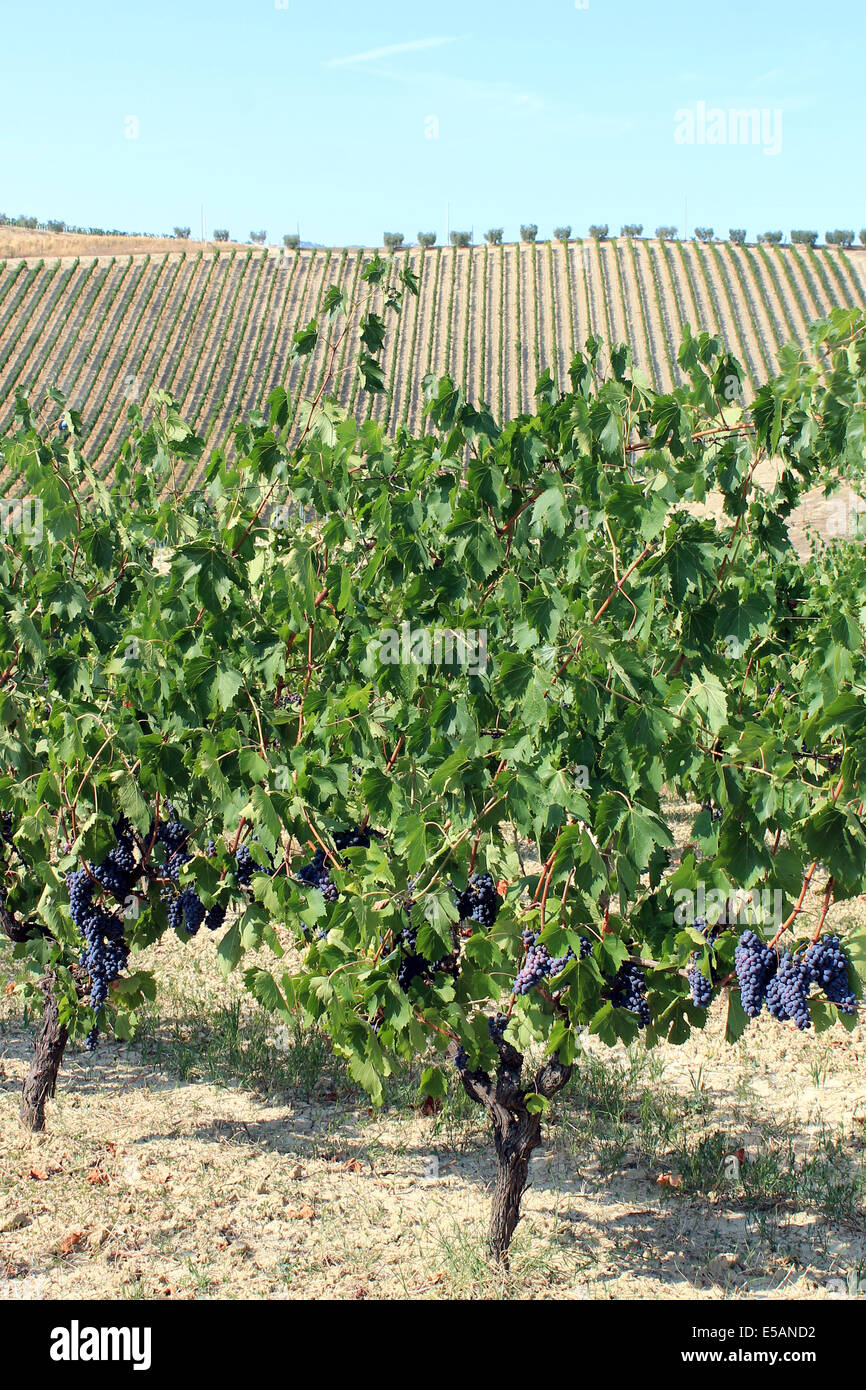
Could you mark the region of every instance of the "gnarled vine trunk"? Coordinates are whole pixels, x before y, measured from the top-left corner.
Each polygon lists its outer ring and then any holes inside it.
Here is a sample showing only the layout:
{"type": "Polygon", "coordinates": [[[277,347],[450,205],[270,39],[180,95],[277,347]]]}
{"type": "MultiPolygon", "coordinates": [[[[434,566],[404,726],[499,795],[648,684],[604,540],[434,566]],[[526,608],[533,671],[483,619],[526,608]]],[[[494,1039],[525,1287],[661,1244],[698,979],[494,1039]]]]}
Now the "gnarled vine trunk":
{"type": "Polygon", "coordinates": [[[57,1001],[53,991],[53,978],[50,973],[42,978],[40,985],[43,995],[43,1022],[23,1088],[20,1109],[21,1122],[27,1129],[37,1133],[45,1128],[45,1102],[54,1096],[59,1069],[61,1065],[69,1032],[60,1022],[57,1001]]]}
{"type": "MultiPolygon", "coordinates": [[[[497,1042],[499,1065],[493,1079],[482,1071],[461,1071],[461,1079],[465,1090],[472,1100],[487,1107],[490,1112],[498,1166],[494,1187],[487,1243],[490,1258],[504,1268],[508,1269],[510,1243],[519,1220],[521,1199],[527,1185],[531,1154],[542,1142],[540,1114],[529,1112],[526,1102],[528,1092],[522,1085],[523,1055],[503,1039],[497,1042]]],[[[567,1083],[573,1069],[554,1057],[547,1062],[537,1076],[531,1090],[548,1099],[567,1083]]]]}
{"type": "Polygon", "coordinates": [[[490,1257],[507,1268],[509,1246],[520,1217],[520,1202],[528,1181],[529,1163],[532,1151],[542,1143],[540,1116],[524,1111],[515,1113],[505,1112],[504,1120],[496,1113],[493,1117],[493,1130],[498,1163],[498,1170],[493,1192],[491,1213],[488,1231],[488,1249],[490,1257]]]}

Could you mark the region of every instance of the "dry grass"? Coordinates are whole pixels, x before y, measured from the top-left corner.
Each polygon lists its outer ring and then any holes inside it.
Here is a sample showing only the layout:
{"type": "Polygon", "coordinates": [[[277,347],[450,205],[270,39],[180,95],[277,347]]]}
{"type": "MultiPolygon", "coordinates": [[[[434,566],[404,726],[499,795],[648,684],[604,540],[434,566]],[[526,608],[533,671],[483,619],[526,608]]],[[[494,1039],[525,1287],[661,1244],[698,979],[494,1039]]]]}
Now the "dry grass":
{"type": "Polygon", "coordinates": [[[34,258],[95,257],[115,255],[157,254],[167,251],[210,251],[245,246],[247,243],[183,240],[173,237],[90,235],[83,233],[62,233],[7,227],[1,227],[0,232],[0,258],[34,258]]]}

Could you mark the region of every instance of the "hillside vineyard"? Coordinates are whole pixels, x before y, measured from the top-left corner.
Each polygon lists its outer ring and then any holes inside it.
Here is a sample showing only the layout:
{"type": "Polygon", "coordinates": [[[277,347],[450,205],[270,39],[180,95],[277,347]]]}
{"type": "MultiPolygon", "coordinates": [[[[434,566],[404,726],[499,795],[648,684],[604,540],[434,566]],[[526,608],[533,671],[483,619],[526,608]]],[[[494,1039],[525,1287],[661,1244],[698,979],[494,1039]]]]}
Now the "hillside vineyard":
{"type": "MultiPolygon", "coordinates": [[[[836,306],[866,307],[866,250],[621,239],[400,250],[396,259],[420,276],[421,291],[390,324],[384,362],[388,396],[371,397],[360,391],[346,339],[337,355],[332,394],[360,419],[374,418],[387,429],[422,430],[422,379],[427,372],[451,376],[475,403],[486,402],[500,421],[532,409],[535,380],[546,366],[563,385],[573,352],[591,333],[608,343],[625,341],[657,390],[668,391],[682,380],[675,358],[685,325],[720,333],[728,349],[742,362],[752,387],[777,372],[779,349],[787,342],[806,343],[808,325],[836,306]]],[[[285,370],[293,333],[317,315],[326,288],[339,285],[362,312],[361,271],[376,252],[357,248],[280,251],[237,248],[227,251],[0,261],[0,429],[11,427],[16,390],[24,390],[37,407],[55,384],[82,415],[88,434],[87,453],[106,467],[123,437],[128,401],[145,404],[151,387],[167,388],[178,400],[185,418],[213,445],[226,443],[233,416],[262,402],[274,384],[284,383],[297,398],[314,391],[320,382],[327,346],[285,370]]]]}

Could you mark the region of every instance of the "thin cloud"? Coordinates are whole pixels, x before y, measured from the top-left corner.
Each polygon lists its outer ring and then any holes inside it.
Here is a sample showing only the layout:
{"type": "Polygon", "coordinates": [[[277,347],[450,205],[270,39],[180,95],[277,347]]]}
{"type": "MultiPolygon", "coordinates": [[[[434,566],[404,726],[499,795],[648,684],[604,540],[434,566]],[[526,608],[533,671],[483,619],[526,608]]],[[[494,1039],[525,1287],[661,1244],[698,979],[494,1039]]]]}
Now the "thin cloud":
{"type": "Polygon", "coordinates": [[[331,59],[323,66],[331,68],[366,64],[397,55],[441,46],[459,41],[455,36],[444,36],[416,40],[395,44],[340,58],[331,59]]]}

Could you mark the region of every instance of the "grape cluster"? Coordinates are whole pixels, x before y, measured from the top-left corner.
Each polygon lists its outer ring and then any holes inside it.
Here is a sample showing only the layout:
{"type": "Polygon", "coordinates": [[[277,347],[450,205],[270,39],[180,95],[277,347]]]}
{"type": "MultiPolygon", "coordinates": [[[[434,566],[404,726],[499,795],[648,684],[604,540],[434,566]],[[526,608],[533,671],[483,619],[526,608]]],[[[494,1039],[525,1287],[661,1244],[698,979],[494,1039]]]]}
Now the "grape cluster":
{"type": "Polygon", "coordinates": [[[67,874],[71,918],[85,940],[85,948],[80,958],[80,965],[89,974],[91,981],[90,1005],[94,1009],[99,1009],[106,1001],[110,984],[117,979],[126,965],[128,952],[123,936],[123,922],[115,915],[106,911],[92,900],[99,882],[85,868],[67,874]]]}
{"type": "Polygon", "coordinates": [[[404,993],[408,993],[409,987],[414,980],[419,979],[426,983],[428,981],[430,964],[424,956],[414,953],[405,954],[398,968],[397,977],[398,986],[404,993]]]}
{"type": "Polygon", "coordinates": [[[466,1050],[461,1047],[457,1052],[453,1060],[455,1067],[459,1070],[464,1070],[468,1068],[469,1059],[466,1050]]]}
{"type": "MultiPolygon", "coordinates": [[[[543,979],[559,975],[569,962],[575,958],[574,952],[570,947],[564,956],[552,957],[547,947],[538,940],[540,933],[526,929],[523,933],[523,943],[526,950],[525,958],[512,987],[512,993],[516,996],[525,995],[540,984],[543,979]]],[[[592,951],[592,942],[587,938],[581,938],[580,959],[584,959],[592,951]]]]}
{"type": "MultiPolygon", "coordinates": [[[[691,989],[692,1002],[698,1007],[707,1009],[712,1002],[714,987],[718,982],[712,964],[710,979],[705,975],[699,965],[699,952],[694,952],[690,958],[687,976],[691,989]]],[[[721,922],[709,926],[705,917],[697,917],[693,919],[692,926],[701,931],[709,942],[713,942],[723,930],[721,922]]]]}
{"type": "Polygon", "coordinates": [[[88,864],[90,872],[100,885],[119,902],[124,902],[137,875],[137,867],[131,830],[127,822],[122,819],[114,825],[116,845],[107,855],[105,860],[99,865],[88,864]]]}
{"type": "Polygon", "coordinates": [[[495,923],[500,907],[500,901],[492,876],[488,873],[470,875],[466,890],[455,895],[454,901],[461,921],[472,920],[484,926],[491,926],[495,923]]]}
{"type": "MultiPolygon", "coordinates": [[[[170,819],[161,821],[156,832],[157,841],[164,846],[166,852],[164,868],[167,876],[172,882],[177,883],[180,868],[192,858],[187,848],[190,832],[175,816],[170,803],[166,807],[170,819]]],[[[155,829],[151,827],[151,839],[155,829]]]]}
{"type": "Polygon", "coordinates": [[[312,860],[298,871],[297,879],[301,882],[318,889],[322,894],[327,903],[334,903],[338,896],[338,889],[331,879],[328,865],[326,861],[326,851],[322,848],[317,848],[312,860]]]}
{"type": "Polygon", "coordinates": [[[847,959],[837,936],[822,937],[809,946],[804,956],[804,962],[809,969],[813,979],[823,990],[828,1000],[837,1006],[842,1013],[852,1015],[857,1012],[857,999],[850,987],[847,959]]]}
{"type": "Polygon", "coordinates": [[[702,802],[701,810],[710,813],[712,821],[720,821],[723,817],[723,810],[719,807],[715,806],[712,800],[707,799],[702,802]]]}
{"type": "Polygon", "coordinates": [[[223,926],[225,919],[227,910],[225,906],[217,903],[212,905],[208,910],[205,920],[205,925],[207,929],[213,932],[219,930],[223,926]]]}
{"type": "Polygon", "coordinates": [[[775,975],[778,964],[777,956],[754,932],[747,930],[740,938],[735,951],[735,968],[740,989],[741,1000],[744,1011],[750,1017],[757,1017],[761,1012],[769,984],[775,975]]]}
{"type": "Polygon", "coordinates": [[[751,1017],[758,1017],[765,1001],[770,1015],[780,1021],[793,1021],[802,1032],[811,1027],[808,999],[810,985],[817,984],[828,1000],[846,1014],[852,1015],[857,1012],[857,999],[850,987],[847,960],[837,936],[823,937],[812,943],[802,955],[788,952],[780,956],[748,930],[741,937],[735,953],[735,963],[744,1011],[751,1017]]]}
{"type": "Polygon", "coordinates": [[[508,1016],[499,1012],[488,1019],[488,1030],[490,1038],[494,1043],[498,1043],[502,1041],[508,1022],[508,1016]]]}
{"type": "MultiPolygon", "coordinates": [[[[96,1011],[107,1001],[110,986],[126,967],[128,956],[123,920],[93,901],[98,888],[123,903],[138,873],[131,830],[127,821],[121,817],[114,826],[116,844],[101,864],[88,863],[85,868],[71,872],[66,877],[72,921],[84,938],[85,948],[80,957],[80,965],[88,973],[91,982],[90,1005],[96,1011]]],[[[88,1037],[87,1045],[91,1051],[95,1047],[98,1030],[94,1027],[88,1037]]]]}
{"type": "Polygon", "coordinates": [[[782,956],[775,974],[767,985],[765,998],[769,1013],[779,1021],[792,1020],[802,1032],[812,1027],[807,999],[812,977],[810,969],[803,959],[788,952],[782,956]]]}
{"type": "Polygon", "coordinates": [[[0,839],[11,843],[13,828],[13,815],[11,811],[2,811],[0,814],[0,839]]]}
{"type": "Polygon", "coordinates": [[[624,1009],[637,1015],[639,1028],[643,1028],[650,1023],[651,1017],[646,995],[646,982],[644,968],[626,960],[620,967],[609,989],[607,997],[614,1007],[624,1009]]]}
{"type": "MultiPolygon", "coordinates": [[[[319,889],[327,903],[335,903],[340,893],[330,876],[328,857],[324,848],[318,847],[315,852],[312,860],[298,871],[297,877],[299,881],[319,889]]],[[[340,852],[353,847],[370,848],[372,831],[365,827],[356,826],[348,830],[336,832],[333,837],[336,850],[340,852]]],[[[344,858],[343,867],[349,867],[350,861],[344,858]]]]}
{"type": "Polygon", "coordinates": [[[698,964],[698,957],[696,953],[692,956],[687,976],[691,989],[692,1002],[698,1007],[707,1009],[713,1000],[713,983],[706,977],[698,964]]]}

